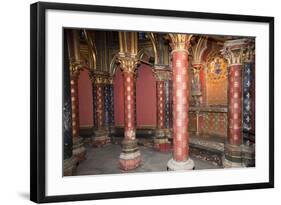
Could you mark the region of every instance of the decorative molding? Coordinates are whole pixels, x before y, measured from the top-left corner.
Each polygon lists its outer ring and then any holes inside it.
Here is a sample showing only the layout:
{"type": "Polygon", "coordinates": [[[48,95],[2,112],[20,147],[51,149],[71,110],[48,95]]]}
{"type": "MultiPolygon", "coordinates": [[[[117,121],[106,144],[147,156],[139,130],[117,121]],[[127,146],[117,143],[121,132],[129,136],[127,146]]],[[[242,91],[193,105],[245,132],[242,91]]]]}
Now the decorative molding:
{"type": "Polygon", "coordinates": [[[169,36],[171,40],[170,46],[171,46],[173,50],[172,53],[178,51],[183,51],[187,53],[189,53],[189,51],[188,51],[190,47],[190,42],[192,35],[186,34],[169,34],[169,36]]]}
{"type": "Polygon", "coordinates": [[[193,66],[200,65],[202,64],[202,56],[205,51],[207,48],[207,37],[199,37],[198,41],[195,45],[191,47],[192,55],[193,58],[192,61],[193,66]]]}
{"type": "Polygon", "coordinates": [[[242,64],[244,59],[243,58],[245,49],[248,45],[248,40],[246,39],[238,39],[236,40],[230,40],[225,42],[224,44],[224,48],[222,49],[222,53],[225,58],[228,62],[228,65],[242,64]]]}
{"type": "Polygon", "coordinates": [[[152,69],[152,70],[157,81],[162,81],[171,80],[172,78],[172,70],[170,70],[170,69],[166,67],[168,66],[160,65],[155,65],[154,69],[152,69]]]}
{"type": "Polygon", "coordinates": [[[136,74],[137,68],[138,63],[139,65],[139,60],[134,56],[125,56],[123,57],[119,56],[119,60],[120,66],[121,71],[124,72],[129,73],[136,74]]]}

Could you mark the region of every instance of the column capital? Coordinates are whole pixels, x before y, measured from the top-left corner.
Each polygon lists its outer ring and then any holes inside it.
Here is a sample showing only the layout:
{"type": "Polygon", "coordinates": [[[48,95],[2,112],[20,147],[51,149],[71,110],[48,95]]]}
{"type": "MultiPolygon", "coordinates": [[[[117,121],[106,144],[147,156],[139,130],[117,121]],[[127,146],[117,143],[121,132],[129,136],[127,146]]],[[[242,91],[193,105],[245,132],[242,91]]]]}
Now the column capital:
{"type": "Polygon", "coordinates": [[[154,75],[156,79],[156,81],[162,81],[171,80],[172,76],[172,71],[164,66],[155,66],[153,70],[154,75]]]}
{"type": "Polygon", "coordinates": [[[222,53],[224,57],[228,62],[228,65],[232,65],[241,64],[243,63],[244,52],[246,48],[248,45],[248,39],[244,38],[246,39],[229,40],[224,43],[224,46],[222,50],[222,53]]]}
{"type": "Polygon", "coordinates": [[[137,66],[139,63],[139,59],[137,59],[135,55],[131,56],[119,55],[118,62],[119,60],[121,70],[122,72],[131,73],[135,74],[137,70],[137,66]]]}
{"type": "Polygon", "coordinates": [[[189,53],[188,49],[190,48],[190,42],[192,35],[188,34],[169,34],[169,35],[171,39],[171,44],[170,44],[173,50],[172,53],[178,51],[183,51],[187,53],[189,53]]]}
{"type": "Polygon", "coordinates": [[[245,63],[246,62],[254,62],[255,58],[255,43],[253,41],[249,40],[246,50],[244,58],[245,63]]]}
{"type": "Polygon", "coordinates": [[[113,76],[109,76],[107,79],[107,84],[113,84],[113,76]]]}
{"type": "Polygon", "coordinates": [[[108,76],[102,72],[92,71],[90,71],[89,74],[90,79],[93,84],[106,84],[108,81],[108,76]]]}
{"type": "Polygon", "coordinates": [[[194,74],[198,74],[203,67],[203,64],[201,63],[192,63],[192,68],[191,68],[194,74]]]}
{"type": "Polygon", "coordinates": [[[84,68],[83,67],[80,61],[72,61],[72,63],[71,61],[69,65],[70,73],[71,77],[78,77],[80,75],[80,71],[84,68]]]}

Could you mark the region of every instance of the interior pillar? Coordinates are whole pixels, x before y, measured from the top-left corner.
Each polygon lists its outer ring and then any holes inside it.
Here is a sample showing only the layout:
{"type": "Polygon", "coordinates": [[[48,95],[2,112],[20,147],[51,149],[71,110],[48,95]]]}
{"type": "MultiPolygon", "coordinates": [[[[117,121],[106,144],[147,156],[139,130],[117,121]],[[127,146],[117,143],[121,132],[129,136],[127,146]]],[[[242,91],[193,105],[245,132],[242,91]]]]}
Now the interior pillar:
{"type": "Polygon", "coordinates": [[[68,44],[73,46],[71,50],[73,50],[73,56],[70,56],[70,88],[71,102],[72,124],[72,128],[73,150],[73,155],[79,162],[85,160],[86,158],[86,150],[83,143],[83,139],[79,136],[79,111],[78,84],[78,80],[82,67],[80,59],[79,41],[79,32],[76,30],[72,30],[72,44],[68,44]]]}
{"type": "Polygon", "coordinates": [[[170,77],[171,79],[171,74],[170,74],[168,79],[164,81],[165,93],[165,134],[167,137],[169,142],[170,142],[169,139],[173,138],[172,137],[172,106],[171,89],[171,82],[170,77]]]}
{"type": "Polygon", "coordinates": [[[157,109],[157,126],[155,134],[154,143],[154,147],[157,151],[164,152],[170,150],[170,144],[168,140],[169,130],[167,130],[166,125],[166,99],[165,94],[166,96],[165,86],[165,82],[169,77],[169,72],[168,70],[164,70],[164,68],[157,66],[159,67],[155,67],[154,71],[156,78],[156,89],[157,109]]]}
{"type": "Polygon", "coordinates": [[[170,34],[172,42],[171,44],[173,49],[172,54],[173,85],[173,146],[173,158],[168,161],[167,168],[169,170],[190,170],[194,169],[194,164],[193,160],[189,158],[188,132],[188,68],[188,49],[190,45],[190,41],[191,35],[181,34],[170,34]]]}
{"type": "Polygon", "coordinates": [[[254,86],[254,60],[255,62],[254,53],[254,44],[250,41],[249,41],[245,57],[243,69],[243,137],[242,154],[242,158],[243,166],[248,167],[254,167],[255,165],[255,134],[252,120],[254,120],[253,116],[252,116],[255,111],[252,107],[253,105],[254,95],[253,97],[255,87],[254,86]]]}
{"type": "Polygon", "coordinates": [[[120,154],[120,158],[119,163],[120,169],[127,170],[135,169],[140,165],[141,161],[141,155],[138,147],[136,138],[135,115],[135,85],[136,83],[135,78],[136,66],[138,62],[136,58],[132,57],[124,57],[120,59],[120,64],[123,75],[124,91],[124,139],[122,142],[122,153],[120,154]]]}
{"type": "Polygon", "coordinates": [[[94,73],[93,80],[94,78],[94,83],[96,98],[95,96],[96,102],[95,110],[96,118],[96,128],[94,132],[94,136],[92,140],[92,145],[96,147],[101,147],[109,143],[110,143],[109,133],[105,126],[105,92],[104,94],[105,89],[105,85],[106,77],[99,73],[94,73]]]}
{"type": "Polygon", "coordinates": [[[108,80],[108,86],[107,84],[108,88],[108,113],[109,117],[108,115],[109,130],[111,135],[114,136],[115,132],[114,115],[114,91],[113,78],[111,75],[108,80]]]}
{"type": "MultiPolygon", "coordinates": [[[[63,172],[63,176],[71,176],[75,173],[77,160],[73,155],[73,149],[72,132],[72,123],[71,112],[72,114],[71,106],[71,102],[70,81],[70,77],[69,60],[69,56],[64,51],[65,58],[63,59],[67,59],[67,62],[68,66],[64,67],[63,74],[64,85],[63,108],[63,131],[64,147],[64,151],[63,172]]],[[[65,33],[67,38],[64,38],[64,46],[67,47],[67,44],[70,43],[69,35],[69,31],[65,31],[67,32],[65,33]]]]}
{"type": "Polygon", "coordinates": [[[227,139],[225,143],[224,156],[223,163],[224,167],[242,167],[242,152],[241,148],[242,142],[242,71],[243,55],[243,51],[246,45],[245,39],[240,39],[238,40],[234,40],[226,41],[224,45],[223,53],[228,62],[229,71],[228,74],[228,124],[227,139]]]}
{"type": "Polygon", "coordinates": [[[199,126],[199,113],[200,115],[199,108],[200,104],[201,106],[202,98],[202,94],[200,76],[200,72],[203,66],[201,63],[193,63],[192,66],[193,76],[192,80],[191,93],[192,97],[193,97],[196,109],[195,113],[196,115],[196,134],[198,137],[200,133],[199,126]]]}

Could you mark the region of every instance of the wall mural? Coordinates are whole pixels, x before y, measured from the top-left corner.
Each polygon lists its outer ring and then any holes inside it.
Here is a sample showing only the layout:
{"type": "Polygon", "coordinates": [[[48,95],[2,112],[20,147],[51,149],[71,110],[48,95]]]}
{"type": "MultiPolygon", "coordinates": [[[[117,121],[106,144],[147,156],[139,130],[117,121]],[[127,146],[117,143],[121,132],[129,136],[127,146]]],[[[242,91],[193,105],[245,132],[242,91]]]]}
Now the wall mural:
{"type": "Polygon", "coordinates": [[[224,58],[220,57],[215,57],[214,59],[210,61],[207,65],[206,73],[206,77],[207,81],[206,80],[207,94],[206,92],[207,98],[207,104],[210,105],[227,105],[227,63],[224,58]]]}

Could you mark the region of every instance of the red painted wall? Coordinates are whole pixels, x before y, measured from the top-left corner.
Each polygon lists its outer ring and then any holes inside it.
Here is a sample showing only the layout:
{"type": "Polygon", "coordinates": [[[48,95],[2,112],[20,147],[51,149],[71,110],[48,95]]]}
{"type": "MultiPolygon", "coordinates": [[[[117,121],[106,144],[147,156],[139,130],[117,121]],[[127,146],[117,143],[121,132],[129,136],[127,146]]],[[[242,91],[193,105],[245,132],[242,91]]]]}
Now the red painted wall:
{"type": "Polygon", "coordinates": [[[137,126],[156,126],[156,81],[154,76],[150,67],[144,64],[142,64],[139,68],[137,82],[137,89],[136,95],[137,107],[137,126]]]}
{"type": "MultiPolygon", "coordinates": [[[[142,64],[139,68],[137,82],[136,86],[137,92],[136,91],[137,111],[137,127],[144,126],[156,126],[156,82],[150,67],[146,65],[142,64]]],[[[123,85],[122,72],[118,67],[114,79],[114,104],[115,126],[124,126],[124,106],[123,85]]]]}
{"type": "Polygon", "coordinates": [[[124,124],[124,102],[123,85],[123,80],[122,73],[120,69],[121,68],[117,68],[114,79],[114,114],[115,126],[123,126],[124,124]]]}
{"type": "Polygon", "coordinates": [[[78,81],[78,85],[79,105],[79,116],[80,126],[93,125],[93,115],[92,96],[92,85],[88,75],[88,71],[86,70],[84,70],[80,72],[80,76],[78,81]]]}
{"type": "MultiPolygon", "coordinates": [[[[137,84],[137,93],[136,97],[137,105],[137,126],[156,126],[156,82],[150,67],[146,65],[142,64],[139,69],[138,73],[137,84]]],[[[89,78],[87,70],[82,70],[80,76],[78,83],[79,101],[79,108],[80,126],[93,125],[93,117],[92,94],[92,87],[91,82],[89,78]]],[[[124,106],[123,83],[123,79],[121,70],[118,67],[114,79],[114,108],[115,126],[124,126],[124,106]]]]}

